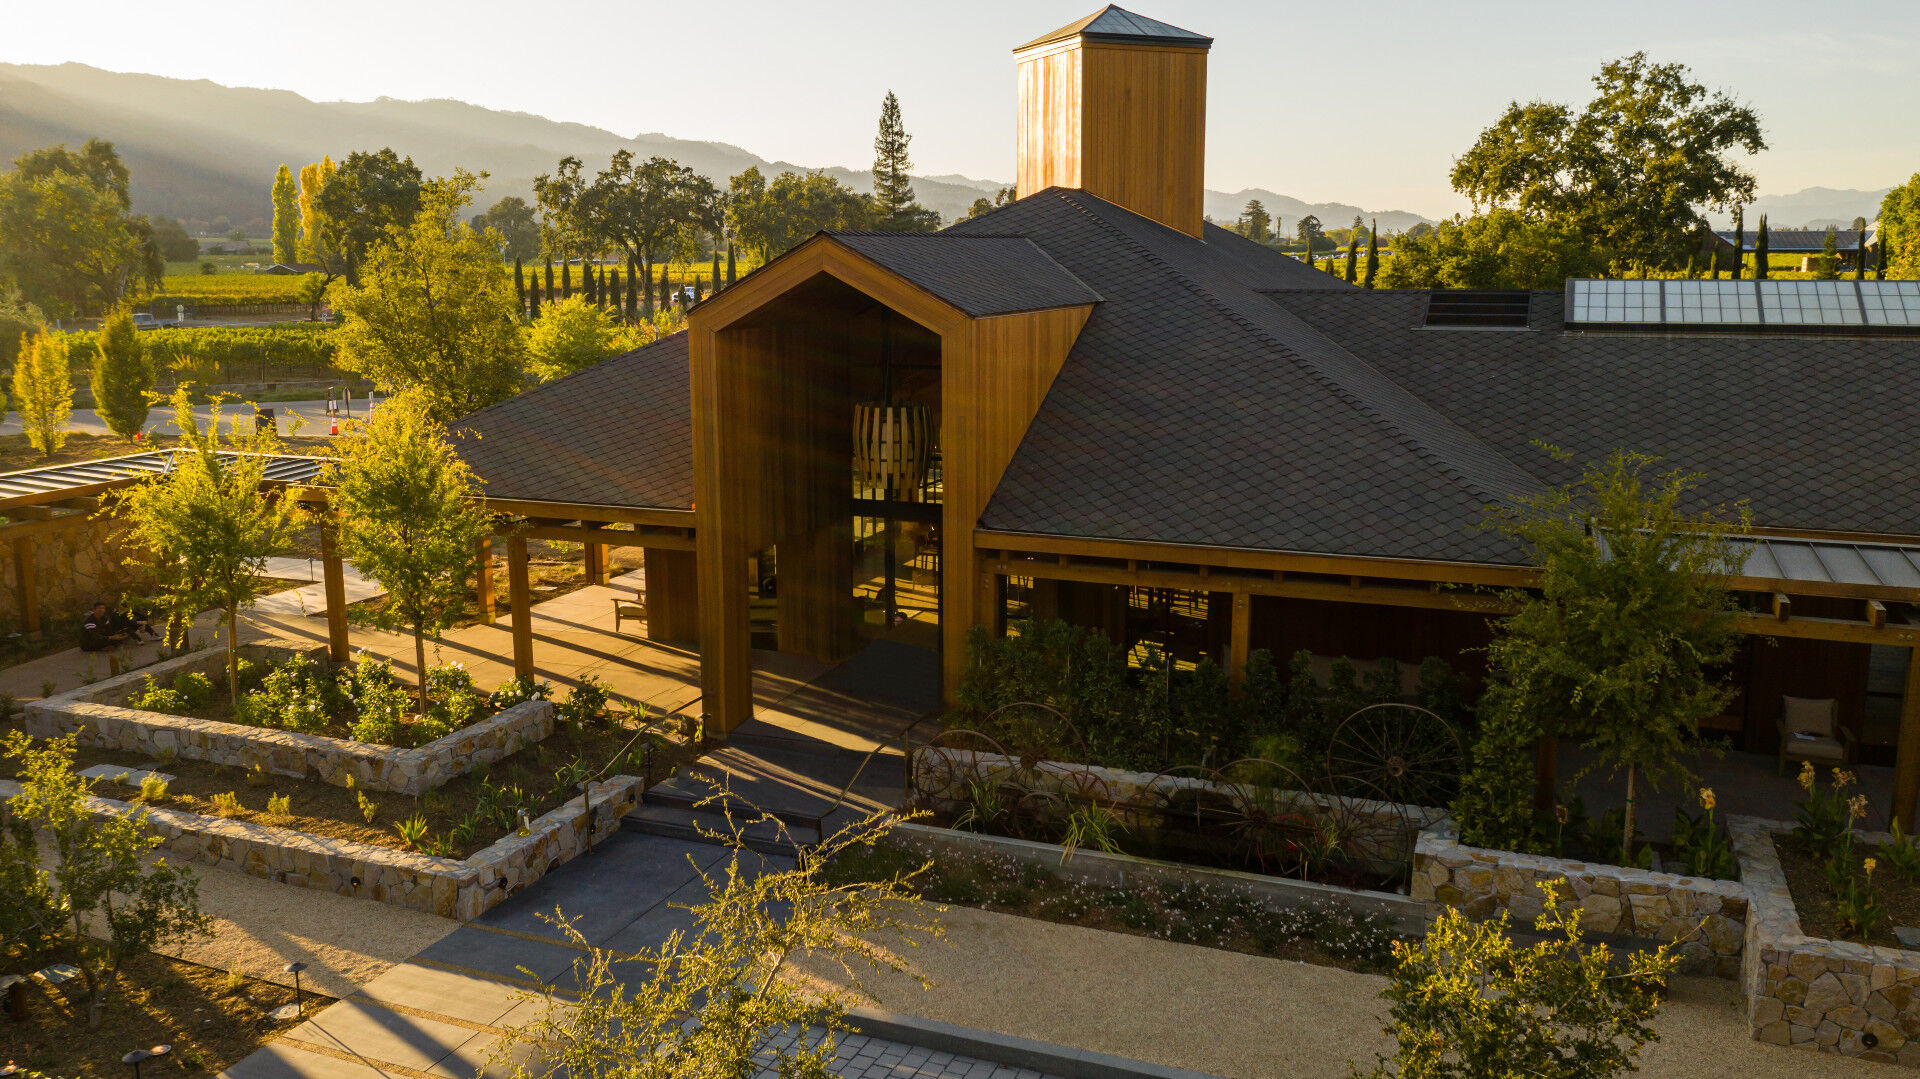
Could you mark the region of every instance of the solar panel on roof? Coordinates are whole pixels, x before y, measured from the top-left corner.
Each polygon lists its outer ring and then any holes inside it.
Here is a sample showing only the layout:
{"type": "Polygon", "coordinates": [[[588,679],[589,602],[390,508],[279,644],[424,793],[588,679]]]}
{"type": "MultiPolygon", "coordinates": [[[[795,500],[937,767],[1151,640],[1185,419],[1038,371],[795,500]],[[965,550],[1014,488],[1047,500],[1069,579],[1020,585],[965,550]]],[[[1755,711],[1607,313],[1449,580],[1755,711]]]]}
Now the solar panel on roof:
{"type": "Polygon", "coordinates": [[[1789,332],[1870,332],[1876,329],[1895,332],[1920,328],[1920,282],[1769,280],[1751,281],[1687,280],[1572,280],[1567,283],[1565,322],[1574,326],[1640,328],[1776,329],[1789,332]]]}
{"type": "Polygon", "coordinates": [[[1872,326],[1897,326],[1920,327],[1920,281],[1874,281],[1870,282],[1858,282],[1866,323],[1872,326]]]}

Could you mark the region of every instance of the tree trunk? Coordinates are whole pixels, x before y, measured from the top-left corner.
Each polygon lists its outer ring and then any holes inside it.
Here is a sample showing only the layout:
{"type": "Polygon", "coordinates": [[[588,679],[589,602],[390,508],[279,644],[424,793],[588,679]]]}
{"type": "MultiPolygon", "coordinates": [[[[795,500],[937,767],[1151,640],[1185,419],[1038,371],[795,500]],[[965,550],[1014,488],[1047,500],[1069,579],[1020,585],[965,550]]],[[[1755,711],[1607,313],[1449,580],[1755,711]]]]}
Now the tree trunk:
{"type": "Polygon", "coordinates": [[[237,682],[238,651],[237,632],[237,605],[230,604],[227,608],[226,617],[228,636],[228,651],[227,664],[229,679],[230,701],[236,708],[238,699],[237,682]]]}
{"type": "Polygon", "coordinates": [[[415,626],[414,636],[416,649],[416,665],[418,688],[417,694],[419,714],[423,716],[427,713],[428,707],[426,675],[427,671],[424,644],[424,634],[415,626]]]}
{"type": "Polygon", "coordinates": [[[1636,786],[1636,768],[1630,764],[1627,770],[1627,789],[1626,793],[1621,857],[1623,866],[1632,858],[1632,840],[1635,830],[1636,786]]]}

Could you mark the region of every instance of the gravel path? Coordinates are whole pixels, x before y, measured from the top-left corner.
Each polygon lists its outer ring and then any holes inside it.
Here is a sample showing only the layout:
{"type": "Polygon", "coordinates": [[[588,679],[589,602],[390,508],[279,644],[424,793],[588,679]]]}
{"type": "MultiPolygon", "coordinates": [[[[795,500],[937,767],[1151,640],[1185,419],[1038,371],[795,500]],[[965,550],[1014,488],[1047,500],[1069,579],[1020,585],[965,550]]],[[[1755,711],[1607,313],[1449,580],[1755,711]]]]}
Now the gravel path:
{"type": "MultiPolygon", "coordinates": [[[[936,984],[928,991],[901,975],[869,979],[881,1006],[904,1013],[1231,1077],[1345,1077],[1349,1060],[1368,1063],[1391,1045],[1382,1032],[1386,978],[958,907],[943,915],[951,946],[937,942],[914,949],[909,958],[936,984]]],[[[1762,1045],[1748,1038],[1735,985],[1717,979],[1681,978],[1655,1023],[1663,1038],[1644,1052],[1641,1076],[1690,1079],[1737,1074],[1744,1079],[1816,1079],[1886,1075],[1884,1067],[1838,1056],[1762,1045]]]]}

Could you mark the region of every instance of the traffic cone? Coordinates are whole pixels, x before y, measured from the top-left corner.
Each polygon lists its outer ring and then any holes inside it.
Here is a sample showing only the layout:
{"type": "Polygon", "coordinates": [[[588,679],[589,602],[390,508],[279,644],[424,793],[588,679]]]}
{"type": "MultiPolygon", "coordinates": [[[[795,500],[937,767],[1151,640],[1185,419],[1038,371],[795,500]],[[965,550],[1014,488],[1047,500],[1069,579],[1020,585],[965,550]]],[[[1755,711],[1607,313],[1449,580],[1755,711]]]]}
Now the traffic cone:
{"type": "Polygon", "coordinates": [[[339,427],[337,417],[330,420],[330,435],[334,435],[337,436],[339,432],[339,427]]]}

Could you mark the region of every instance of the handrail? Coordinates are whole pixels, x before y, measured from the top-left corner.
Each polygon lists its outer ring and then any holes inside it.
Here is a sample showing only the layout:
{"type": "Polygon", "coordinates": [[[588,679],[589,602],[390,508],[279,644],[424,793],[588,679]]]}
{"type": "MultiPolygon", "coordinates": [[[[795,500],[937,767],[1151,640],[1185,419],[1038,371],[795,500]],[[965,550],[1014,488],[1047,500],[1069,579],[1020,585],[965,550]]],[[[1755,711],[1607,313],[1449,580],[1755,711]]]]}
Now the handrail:
{"type": "MultiPolygon", "coordinates": [[[[591,801],[591,785],[605,777],[616,761],[621,760],[643,736],[660,731],[662,722],[703,701],[704,692],[694,698],[642,725],[622,748],[610,757],[599,771],[581,780],[583,817],[585,825],[583,835],[584,853],[592,853],[594,831],[593,808],[591,801]]],[[[652,748],[652,742],[643,745],[641,779],[643,794],[649,783],[652,748]]]]}
{"type": "Polygon", "coordinates": [[[845,803],[851,789],[874,758],[898,741],[902,742],[902,755],[905,766],[905,777],[903,781],[903,803],[908,793],[908,788],[911,783],[911,746],[907,739],[920,725],[935,717],[938,713],[930,711],[921,715],[906,727],[870,750],[827,808],[812,818],[810,822],[816,834],[816,845],[824,842],[824,820],[845,803]]]}

